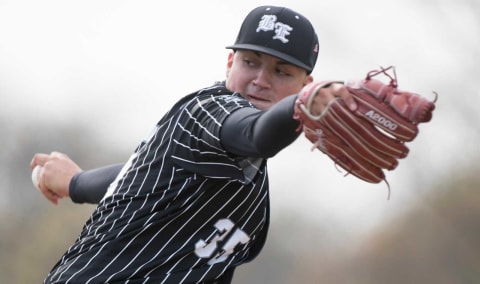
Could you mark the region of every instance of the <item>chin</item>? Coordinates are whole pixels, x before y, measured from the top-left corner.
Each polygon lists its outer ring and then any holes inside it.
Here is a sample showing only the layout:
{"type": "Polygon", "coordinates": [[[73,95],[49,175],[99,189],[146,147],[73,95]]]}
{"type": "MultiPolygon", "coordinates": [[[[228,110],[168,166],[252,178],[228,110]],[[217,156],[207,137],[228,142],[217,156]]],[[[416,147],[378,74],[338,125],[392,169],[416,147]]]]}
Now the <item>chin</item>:
{"type": "Polygon", "coordinates": [[[257,108],[261,110],[265,110],[271,107],[272,105],[271,103],[267,102],[252,102],[253,105],[257,108]]]}

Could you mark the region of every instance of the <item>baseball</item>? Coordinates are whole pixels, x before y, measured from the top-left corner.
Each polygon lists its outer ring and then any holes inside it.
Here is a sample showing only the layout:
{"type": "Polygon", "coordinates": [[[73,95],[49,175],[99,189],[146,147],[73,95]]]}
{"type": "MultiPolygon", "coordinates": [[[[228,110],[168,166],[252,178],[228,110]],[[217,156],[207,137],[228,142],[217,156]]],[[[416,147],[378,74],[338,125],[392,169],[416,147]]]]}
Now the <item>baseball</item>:
{"type": "Polygon", "coordinates": [[[39,175],[42,168],[40,165],[36,165],[33,170],[32,173],[32,177],[31,175],[33,185],[39,190],[40,190],[39,183],[39,175]]]}

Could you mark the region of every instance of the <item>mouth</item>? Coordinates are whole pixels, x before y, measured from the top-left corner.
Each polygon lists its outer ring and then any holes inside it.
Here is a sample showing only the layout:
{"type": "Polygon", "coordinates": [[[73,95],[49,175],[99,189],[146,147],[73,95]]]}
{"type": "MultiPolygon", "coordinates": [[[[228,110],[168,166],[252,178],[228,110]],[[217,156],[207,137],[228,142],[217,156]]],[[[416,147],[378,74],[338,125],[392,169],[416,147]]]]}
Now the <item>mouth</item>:
{"type": "Polygon", "coordinates": [[[249,101],[264,102],[264,103],[269,102],[269,101],[259,96],[254,95],[252,94],[248,94],[247,97],[249,101]]]}
{"type": "Polygon", "coordinates": [[[271,101],[259,96],[249,94],[246,96],[248,101],[253,104],[253,105],[259,109],[263,110],[269,108],[271,104],[271,101]]]}

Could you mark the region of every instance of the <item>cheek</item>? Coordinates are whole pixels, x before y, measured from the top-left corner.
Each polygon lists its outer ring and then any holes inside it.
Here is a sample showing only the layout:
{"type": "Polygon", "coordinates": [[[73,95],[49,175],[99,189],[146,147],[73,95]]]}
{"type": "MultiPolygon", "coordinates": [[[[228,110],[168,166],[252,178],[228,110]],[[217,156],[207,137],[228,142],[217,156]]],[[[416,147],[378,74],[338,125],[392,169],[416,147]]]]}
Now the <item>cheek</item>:
{"type": "Polygon", "coordinates": [[[299,93],[302,87],[301,85],[290,86],[282,85],[280,83],[279,87],[277,87],[274,93],[276,94],[275,97],[275,99],[277,102],[288,96],[299,93]]]}
{"type": "Polygon", "coordinates": [[[242,93],[248,84],[248,80],[247,76],[243,75],[242,72],[236,72],[235,68],[233,68],[229,70],[226,82],[226,87],[231,91],[242,93]]]}
{"type": "Polygon", "coordinates": [[[236,77],[234,76],[228,75],[226,81],[226,86],[230,91],[237,92],[238,85],[236,77]]]}

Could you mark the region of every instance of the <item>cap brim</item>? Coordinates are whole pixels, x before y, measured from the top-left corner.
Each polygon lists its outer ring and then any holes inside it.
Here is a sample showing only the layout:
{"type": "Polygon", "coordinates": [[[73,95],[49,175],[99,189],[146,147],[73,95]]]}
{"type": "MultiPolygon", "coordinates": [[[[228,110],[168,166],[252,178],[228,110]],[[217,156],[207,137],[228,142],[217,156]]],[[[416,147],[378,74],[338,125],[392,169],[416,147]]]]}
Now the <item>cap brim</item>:
{"type": "Polygon", "coordinates": [[[309,73],[312,72],[312,69],[297,59],[289,55],[270,48],[262,46],[260,46],[252,44],[236,44],[234,45],[229,46],[225,47],[228,49],[232,49],[236,50],[239,49],[244,50],[248,50],[260,52],[279,58],[287,62],[297,66],[308,71],[309,73]]]}

